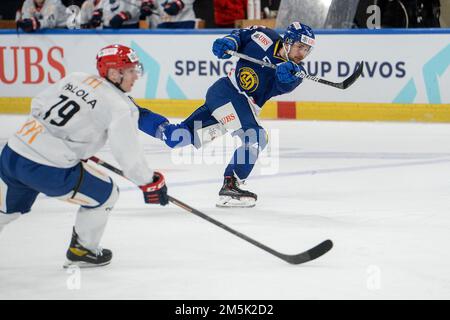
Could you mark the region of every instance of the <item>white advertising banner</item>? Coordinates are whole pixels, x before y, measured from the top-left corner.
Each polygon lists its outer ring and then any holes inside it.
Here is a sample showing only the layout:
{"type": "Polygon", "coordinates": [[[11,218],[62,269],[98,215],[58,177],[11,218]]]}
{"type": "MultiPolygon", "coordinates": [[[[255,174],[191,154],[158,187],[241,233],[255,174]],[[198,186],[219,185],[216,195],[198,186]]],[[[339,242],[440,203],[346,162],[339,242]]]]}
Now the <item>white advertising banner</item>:
{"type": "MultiPolygon", "coordinates": [[[[31,97],[65,75],[74,71],[96,73],[95,56],[99,49],[109,44],[118,43],[130,46],[136,50],[144,66],[146,73],[133,90],[132,95],[137,98],[160,99],[203,99],[209,86],[220,77],[225,75],[233,65],[233,60],[219,60],[210,52],[213,41],[225,34],[203,33],[197,34],[191,33],[151,34],[67,32],[56,31],[43,34],[28,34],[0,33],[0,97],[31,97]]],[[[448,32],[432,33],[380,34],[358,33],[318,34],[316,47],[305,62],[307,73],[335,82],[340,82],[350,75],[359,61],[364,61],[364,75],[350,88],[341,90],[306,80],[293,92],[277,99],[285,101],[412,103],[450,104],[450,30],[448,32]]]]}

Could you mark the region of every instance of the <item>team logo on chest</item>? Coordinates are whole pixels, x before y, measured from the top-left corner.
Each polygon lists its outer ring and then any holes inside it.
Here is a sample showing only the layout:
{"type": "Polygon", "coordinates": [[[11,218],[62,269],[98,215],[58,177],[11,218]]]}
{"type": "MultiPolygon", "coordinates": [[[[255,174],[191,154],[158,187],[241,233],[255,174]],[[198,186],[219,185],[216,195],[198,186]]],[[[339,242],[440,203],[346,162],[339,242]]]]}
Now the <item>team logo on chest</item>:
{"type": "Polygon", "coordinates": [[[240,85],[244,90],[249,92],[250,93],[254,92],[258,87],[259,83],[259,79],[258,76],[254,70],[248,67],[244,67],[239,70],[238,75],[240,85]]]}

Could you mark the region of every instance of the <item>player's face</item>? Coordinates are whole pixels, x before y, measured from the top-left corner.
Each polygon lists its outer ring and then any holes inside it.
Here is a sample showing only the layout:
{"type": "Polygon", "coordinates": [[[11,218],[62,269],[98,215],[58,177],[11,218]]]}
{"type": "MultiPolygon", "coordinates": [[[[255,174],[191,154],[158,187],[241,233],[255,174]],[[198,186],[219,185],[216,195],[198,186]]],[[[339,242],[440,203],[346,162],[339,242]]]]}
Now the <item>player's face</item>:
{"type": "Polygon", "coordinates": [[[303,60],[305,59],[307,55],[311,52],[312,47],[300,42],[295,42],[295,43],[291,45],[291,48],[289,54],[289,59],[298,64],[303,60]]]}
{"type": "Polygon", "coordinates": [[[140,73],[139,69],[134,66],[132,67],[123,69],[122,72],[122,77],[121,88],[126,92],[130,92],[135,82],[139,77],[140,73]]]}

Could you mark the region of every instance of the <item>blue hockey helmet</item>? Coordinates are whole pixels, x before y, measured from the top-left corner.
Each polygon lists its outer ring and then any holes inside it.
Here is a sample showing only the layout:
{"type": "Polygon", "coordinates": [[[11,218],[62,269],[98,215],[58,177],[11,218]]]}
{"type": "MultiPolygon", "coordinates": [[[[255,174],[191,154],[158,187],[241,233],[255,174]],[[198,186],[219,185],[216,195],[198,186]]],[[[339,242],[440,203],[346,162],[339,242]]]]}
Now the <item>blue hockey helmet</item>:
{"type": "Polygon", "coordinates": [[[310,52],[315,45],[315,36],[313,30],[308,26],[299,22],[294,22],[289,25],[284,34],[284,42],[290,45],[294,44],[295,42],[299,42],[308,45],[310,48],[310,52]]]}

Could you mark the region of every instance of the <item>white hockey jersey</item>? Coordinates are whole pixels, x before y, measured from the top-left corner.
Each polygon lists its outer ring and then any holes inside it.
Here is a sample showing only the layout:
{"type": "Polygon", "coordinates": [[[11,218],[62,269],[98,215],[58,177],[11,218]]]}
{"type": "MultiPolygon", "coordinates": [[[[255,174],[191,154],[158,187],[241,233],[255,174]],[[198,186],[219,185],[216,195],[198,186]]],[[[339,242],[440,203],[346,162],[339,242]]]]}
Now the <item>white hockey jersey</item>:
{"type": "Polygon", "coordinates": [[[62,79],[32,99],[31,114],[22,127],[9,139],[8,144],[15,152],[35,162],[55,167],[66,168],[72,167],[79,163],[81,159],[87,159],[99,151],[109,138],[109,145],[114,156],[128,178],[138,185],[143,185],[152,181],[153,171],[148,168],[137,133],[138,110],[131,98],[103,78],[85,73],[73,73],[62,79]]]}
{"type": "Polygon", "coordinates": [[[33,17],[39,20],[41,28],[45,28],[66,27],[66,21],[69,16],[66,12],[66,7],[62,4],[61,0],[46,0],[42,8],[37,8],[33,0],[25,0],[22,7],[21,14],[21,19],[29,19],[33,17]]]}
{"type": "Polygon", "coordinates": [[[131,15],[130,19],[124,22],[124,26],[125,25],[135,24],[139,22],[140,8],[141,4],[141,0],[87,0],[82,4],[80,15],[82,24],[88,23],[91,18],[94,11],[98,9],[102,9],[103,13],[103,26],[110,27],[110,20],[116,15],[123,11],[127,12],[131,15]]]}

